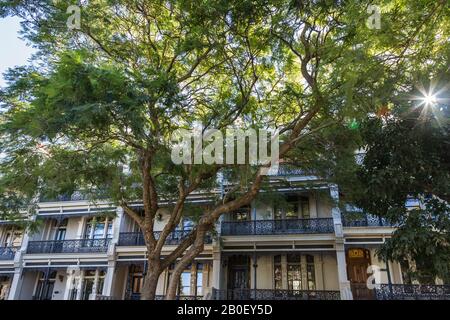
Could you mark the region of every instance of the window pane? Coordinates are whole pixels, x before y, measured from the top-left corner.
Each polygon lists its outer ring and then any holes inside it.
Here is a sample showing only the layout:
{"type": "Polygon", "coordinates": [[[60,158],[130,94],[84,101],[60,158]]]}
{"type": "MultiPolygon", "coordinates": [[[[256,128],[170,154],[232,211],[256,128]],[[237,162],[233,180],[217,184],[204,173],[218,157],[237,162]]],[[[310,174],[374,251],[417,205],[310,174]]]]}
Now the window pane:
{"type": "Polygon", "coordinates": [[[90,237],[91,232],[92,228],[92,226],[91,222],[89,222],[86,227],[85,234],[85,239],[89,239],[90,237]]]}
{"type": "Polygon", "coordinates": [[[302,217],[305,218],[310,218],[309,201],[309,199],[307,198],[303,198],[301,201],[301,207],[302,217]]]}
{"type": "Polygon", "coordinates": [[[298,218],[298,202],[296,201],[292,201],[287,204],[286,213],[286,219],[294,219],[298,218]]]}
{"type": "Polygon", "coordinates": [[[300,265],[289,265],[288,263],[288,289],[291,290],[301,290],[301,270],[300,265]]]}
{"type": "Polygon", "coordinates": [[[180,295],[190,295],[190,286],[191,276],[190,272],[183,272],[180,277],[180,282],[179,289],[180,295]]]}
{"type": "Polygon", "coordinates": [[[202,271],[199,271],[197,274],[197,290],[196,294],[199,296],[203,295],[202,287],[203,283],[203,275],[202,271]]]}
{"type": "Polygon", "coordinates": [[[107,234],[108,238],[111,238],[112,237],[113,221],[109,221],[108,225],[107,234]]]}
{"type": "Polygon", "coordinates": [[[274,266],[274,288],[280,290],[278,289],[283,289],[282,286],[282,271],[281,264],[275,263],[274,266]]]}
{"type": "Polygon", "coordinates": [[[104,237],[104,232],[105,224],[103,223],[98,223],[95,225],[94,234],[93,238],[95,239],[99,239],[104,237]]]}

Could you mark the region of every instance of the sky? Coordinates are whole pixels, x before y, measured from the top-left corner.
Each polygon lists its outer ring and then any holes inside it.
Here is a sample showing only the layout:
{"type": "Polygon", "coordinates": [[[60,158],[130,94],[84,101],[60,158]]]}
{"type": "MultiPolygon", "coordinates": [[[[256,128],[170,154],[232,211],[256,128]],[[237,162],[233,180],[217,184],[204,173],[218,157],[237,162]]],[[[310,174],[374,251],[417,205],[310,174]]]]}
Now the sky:
{"type": "Polygon", "coordinates": [[[14,17],[0,18],[0,88],[6,84],[3,77],[3,74],[7,69],[15,66],[28,64],[28,60],[34,51],[34,49],[26,45],[24,40],[19,39],[20,19],[14,17]]]}

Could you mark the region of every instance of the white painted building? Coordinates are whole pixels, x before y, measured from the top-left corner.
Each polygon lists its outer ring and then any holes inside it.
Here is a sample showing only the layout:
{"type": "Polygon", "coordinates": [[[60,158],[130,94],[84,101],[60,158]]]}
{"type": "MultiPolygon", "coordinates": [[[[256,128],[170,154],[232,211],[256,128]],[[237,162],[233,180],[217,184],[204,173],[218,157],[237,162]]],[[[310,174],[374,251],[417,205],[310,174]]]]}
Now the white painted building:
{"type": "MultiPolygon", "coordinates": [[[[339,195],[337,187],[313,177],[280,174],[270,178],[278,194],[282,194],[284,203],[264,193],[250,206],[224,215],[217,227],[217,235],[208,238],[203,253],[183,272],[178,290],[180,298],[189,299],[375,299],[375,291],[367,289],[368,266],[375,265],[377,282],[384,284],[379,292],[405,290],[407,281],[399,264],[394,262],[384,263],[375,254],[376,250],[395,229],[386,221],[362,214],[344,216],[335,204],[339,195]]],[[[12,222],[4,221],[0,223],[0,299],[41,299],[64,300],[113,299],[139,299],[145,273],[148,268],[145,257],[146,251],[139,228],[122,210],[104,202],[94,204],[76,195],[67,201],[41,202],[35,219],[39,225],[39,232],[25,234],[12,222]]],[[[193,224],[186,218],[168,239],[162,253],[168,255],[193,224]]],[[[160,277],[157,294],[162,297],[166,292],[171,271],[169,267],[160,277]]],[[[163,207],[156,223],[156,232],[162,229],[168,216],[163,207]]],[[[208,196],[198,195],[189,199],[201,206],[207,204],[208,196]]],[[[443,290],[444,286],[436,286],[435,290],[443,290]]]]}

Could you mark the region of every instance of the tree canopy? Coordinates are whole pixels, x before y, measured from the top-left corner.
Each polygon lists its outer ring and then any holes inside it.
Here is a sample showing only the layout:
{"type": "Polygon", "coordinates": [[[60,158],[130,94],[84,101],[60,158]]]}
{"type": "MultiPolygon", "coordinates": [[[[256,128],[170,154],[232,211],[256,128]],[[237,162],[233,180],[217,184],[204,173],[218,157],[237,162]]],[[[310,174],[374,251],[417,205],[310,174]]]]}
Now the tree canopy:
{"type": "MultiPolygon", "coordinates": [[[[370,114],[374,114],[390,103],[393,96],[409,91],[416,83],[415,72],[435,69],[445,62],[448,53],[449,13],[445,1],[381,1],[381,29],[368,28],[370,1],[310,1],[276,0],[251,1],[207,0],[123,1],[91,1],[81,5],[80,28],[67,29],[67,6],[73,1],[1,1],[0,16],[14,15],[23,18],[23,35],[39,50],[33,65],[11,69],[7,75],[8,85],[1,93],[0,145],[3,155],[0,168],[0,195],[9,202],[8,208],[31,206],[39,196],[50,196],[82,189],[92,192],[92,199],[101,193],[120,206],[143,230],[151,269],[146,278],[143,298],[153,298],[159,273],[178,258],[168,297],[173,298],[177,283],[176,276],[203,248],[203,238],[222,214],[251,202],[264,184],[263,165],[174,165],[170,159],[171,135],[177,129],[190,129],[200,122],[207,128],[224,130],[228,127],[277,129],[281,132],[280,157],[301,167],[313,167],[319,158],[337,164],[340,149],[349,154],[351,142],[359,136],[350,130],[370,114]],[[171,255],[164,258],[160,255],[165,239],[186,212],[186,197],[199,190],[211,190],[217,186],[217,173],[222,173],[235,187],[202,212],[194,229],[171,255]],[[162,199],[172,199],[169,219],[158,240],[153,235],[154,221],[162,199]],[[143,215],[130,206],[132,201],[142,201],[143,215]],[[351,140],[348,145],[338,137],[351,140]]],[[[18,214],[17,210],[9,209],[1,215],[18,214]]]]}

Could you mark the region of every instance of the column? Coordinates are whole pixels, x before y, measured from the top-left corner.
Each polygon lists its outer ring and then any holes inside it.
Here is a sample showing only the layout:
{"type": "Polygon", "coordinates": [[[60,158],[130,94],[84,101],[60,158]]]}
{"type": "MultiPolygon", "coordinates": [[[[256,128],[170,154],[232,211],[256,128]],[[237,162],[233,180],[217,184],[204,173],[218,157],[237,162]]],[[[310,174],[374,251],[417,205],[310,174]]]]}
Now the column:
{"type": "Polygon", "coordinates": [[[107,296],[112,296],[114,279],[114,275],[116,270],[115,268],[116,264],[114,260],[110,260],[109,262],[108,260],[108,266],[106,274],[104,280],[104,284],[103,288],[102,295],[107,296]]]}
{"type": "Polygon", "coordinates": [[[338,273],[339,288],[341,297],[341,300],[352,300],[353,298],[350,285],[350,281],[348,279],[346,267],[346,261],[345,250],[343,242],[339,244],[336,240],[336,254],[338,273]]]}
{"type": "Polygon", "coordinates": [[[10,287],[8,296],[8,300],[19,300],[20,296],[20,293],[22,285],[23,280],[22,277],[22,272],[21,268],[15,268],[14,271],[13,279],[12,279],[10,287]]]}
{"type": "Polygon", "coordinates": [[[89,300],[96,300],[98,284],[99,280],[99,269],[98,267],[95,271],[94,282],[92,287],[92,291],[89,297],[89,300]]]}
{"type": "Polygon", "coordinates": [[[117,210],[117,215],[114,221],[113,228],[112,232],[113,232],[111,243],[113,244],[117,244],[119,241],[120,232],[121,228],[124,218],[124,212],[122,207],[118,207],[117,210]]]}
{"type": "Polygon", "coordinates": [[[67,276],[65,289],[63,297],[63,300],[69,300],[70,298],[70,293],[72,289],[72,284],[74,280],[74,272],[72,268],[68,268],[66,272],[67,276]]]}
{"type": "Polygon", "coordinates": [[[84,279],[84,270],[81,270],[77,285],[77,291],[76,300],[81,300],[82,296],[83,285],[84,279]]]}
{"type": "Polygon", "coordinates": [[[348,280],[347,271],[345,250],[344,241],[344,237],[342,225],[341,214],[339,207],[339,194],[338,187],[332,183],[329,187],[330,189],[330,195],[333,202],[332,213],[335,235],[336,256],[337,262],[338,274],[339,288],[342,301],[343,300],[351,300],[353,299],[350,285],[350,281],[348,280]]]}
{"type": "Polygon", "coordinates": [[[309,203],[310,218],[317,218],[318,216],[317,200],[316,195],[314,192],[311,192],[308,197],[309,203]]]}
{"type": "Polygon", "coordinates": [[[217,289],[221,289],[221,262],[222,264],[221,258],[221,254],[218,247],[213,252],[213,271],[212,269],[213,274],[211,287],[217,289]]]}
{"type": "MultiPolygon", "coordinates": [[[[27,231],[26,233],[25,231],[22,241],[20,249],[17,250],[14,257],[14,273],[12,281],[10,287],[9,291],[8,300],[17,300],[19,299],[23,281],[23,277],[22,270],[23,272],[22,263],[22,257],[26,252],[28,244],[30,237],[27,231]]],[[[36,217],[37,216],[33,216],[31,221],[35,221],[36,217]]]]}
{"type": "Polygon", "coordinates": [[[79,222],[77,233],[77,239],[82,239],[83,237],[83,232],[85,223],[87,218],[84,216],[82,216],[79,222]]]}

